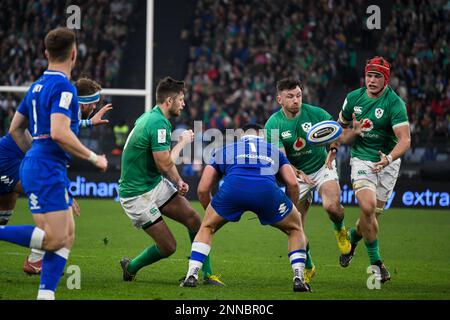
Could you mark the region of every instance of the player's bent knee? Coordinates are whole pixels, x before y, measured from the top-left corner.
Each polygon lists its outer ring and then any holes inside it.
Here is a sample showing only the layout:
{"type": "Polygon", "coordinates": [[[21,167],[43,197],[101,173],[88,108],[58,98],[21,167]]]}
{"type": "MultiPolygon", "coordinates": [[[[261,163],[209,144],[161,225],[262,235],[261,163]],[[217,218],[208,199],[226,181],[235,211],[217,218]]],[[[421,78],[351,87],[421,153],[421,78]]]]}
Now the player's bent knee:
{"type": "Polygon", "coordinates": [[[341,207],[340,203],[326,203],[328,204],[324,204],[324,206],[323,206],[326,212],[332,215],[340,215],[342,211],[342,207],[341,207]]]}

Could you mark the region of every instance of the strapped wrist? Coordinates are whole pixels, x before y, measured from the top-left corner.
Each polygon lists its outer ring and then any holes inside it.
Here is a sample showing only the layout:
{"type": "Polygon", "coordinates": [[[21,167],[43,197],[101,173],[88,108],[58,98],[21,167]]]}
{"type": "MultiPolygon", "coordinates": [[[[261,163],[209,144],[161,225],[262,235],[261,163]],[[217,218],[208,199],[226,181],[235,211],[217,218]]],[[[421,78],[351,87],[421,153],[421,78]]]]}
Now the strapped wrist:
{"type": "Polygon", "coordinates": [[[90,154],[87,160],[95,165],[97,161],[98,157],[99,156],[92,151],[90,151],[90,154]]]}

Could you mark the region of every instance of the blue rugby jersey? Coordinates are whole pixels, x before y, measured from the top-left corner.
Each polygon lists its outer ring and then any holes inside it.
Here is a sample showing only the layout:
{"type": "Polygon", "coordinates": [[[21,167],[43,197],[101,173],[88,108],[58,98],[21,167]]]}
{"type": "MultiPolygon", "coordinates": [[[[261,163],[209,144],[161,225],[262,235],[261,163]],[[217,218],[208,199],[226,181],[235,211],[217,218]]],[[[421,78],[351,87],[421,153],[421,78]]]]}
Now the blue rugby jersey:
{"type": "Polygon", "coordinates": [[[237,142],[218,149],[213,155],[209,163],[217,171],[224,176],[224,182],[233,177],[238,176],[244,176],[248,178],[261,181],[261,177],[267,179],[274,183],[276,182],[275,176],[280,168],[284,165],[289,163],[287,157],[277,148],[272,144],[268,143],[261,137],[247,135],[243,137],[237,142]]]}
{"type": "Polygon", "coordinates": [[[23,159],[25,155],[12,138],[8,132],[7,134],[0,139],[0,159],[4,157],[4,158],[13,159],[23,159]]]}
{"type": "Polygon", "coordinates": [[[74,134],[78,135],[81,112],[79,108],[76,88],[71,83],[63,72],[47,70],[39,79],[32,84],[18,108],[18,112],[29,119],[29,129],[33,139],[32,147],[27,153],[26,157],[36,157],[66,162],[70,161],[70,155],[66,152],[55,142],[50,138],[50,124],[51,114],[56,113],[62,113],[71,119],[70,127],[74,134]]]}

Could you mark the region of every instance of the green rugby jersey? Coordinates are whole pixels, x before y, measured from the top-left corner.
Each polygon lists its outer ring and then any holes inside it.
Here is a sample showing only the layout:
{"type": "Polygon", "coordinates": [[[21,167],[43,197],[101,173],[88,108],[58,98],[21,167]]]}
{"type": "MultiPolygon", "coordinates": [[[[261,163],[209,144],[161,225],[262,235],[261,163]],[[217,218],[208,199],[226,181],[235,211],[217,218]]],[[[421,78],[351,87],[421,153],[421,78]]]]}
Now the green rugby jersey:
{"type": "MultiPolygon", "coordinates": [[[[308,104],[302,103],[299,115],[292,119],[286,117],[282,109],[272,115],[265,124],[267,131],[267,140],[273,143],[278,147],[284,149],[288,159],[293,166],[307,174],[311,174],[318,171],[324,164],[327,156],[327,152],[325,146],[312,146],[306,143],[306,134],[313,125],[319,122],[327,120],[332,120],[332,116],[322,108],[316,107],[308,104]],[[278,145],[272,138],[272,129],[278,130],[278,145]]],[[[273,131],[274,136],[277,131],[273,131]]]]}
{"type": "Polygon", "coordinates": [[[375,98],[368,97],[365,86],[349,93],[344,102],[341,113],[344,121],[352,122],[352,114],[354,113],[358,121],[363,120],[363,125],[362,127],[363,137],[357,137],[351,148],[351,156],[364,160],[375,162],[381,161],[377,151],[381,151],[385,154],[389,154],[397,143],[397,139],[393,130],[395,127],[409,124],[405,102],[388,86],[382,96],[375,98]]]}
{"type": "Polygon", "coordinates": [[[159,151],[169,150],[171,145],[171,136],[172,126],[168,119],[164,116],[159,106],[155,106],[152,110],[143,114],[136,120],[134,128],[130,133],[125,144],[122,156],[121,169],[121,174],[119,182],[119,196],[125,198],[137,196],[141,195],[153,189],[162,180],[162,176],[157,167],[152,152],[159,151]]]}

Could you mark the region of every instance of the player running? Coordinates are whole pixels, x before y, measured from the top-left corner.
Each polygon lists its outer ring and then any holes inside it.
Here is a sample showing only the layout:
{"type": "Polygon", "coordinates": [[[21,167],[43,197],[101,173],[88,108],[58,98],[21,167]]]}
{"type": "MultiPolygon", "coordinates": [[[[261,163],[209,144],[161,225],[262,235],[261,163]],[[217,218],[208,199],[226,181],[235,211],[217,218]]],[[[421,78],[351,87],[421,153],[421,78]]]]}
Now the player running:
{"type": "MultiPolygon", "coordinates": [[[[307,213],[312,201],[312,191],[316,189],[321,197],[323,206],[334,226],[338,247],[342,254],[348,254],[351,248],[344,223],[344,209],[340,202],[340,188],[335,163],[328,167],[326,166],[327,152],[325,146],[313,146],[306,144],[306,134],[313,125],[319,122],[332,119],[331,115],[321,108],[310,105],[302,102],[302,84],[300,80],[286,78],[277,82],[277,102],[281,105],[281,109],[270,117],[266,123],[267,135],[267,140],[275,144],[286,155],[297,174],[300,191],[300,197],[293,202],[301,214],[303,227],[305,226],[307,213]]],[[[305,272],[305,282],[309,284],[316,271],[310,252],[309,243],[307,240],[307,256],[305,272]]],[[[337,150],[332,143],[330,150],[335,153],[337,150]]]]}
{"type": "MultiPolygon", "coordinates": [[[[355,228],[348,230],[352,249],[349,254],[341,254],[340,263],[344,268],[348,266],[354,254],[358,242],[363,238],[373,271],[383,283],[390,280],[390,273],[382,261],[377,237],[378,229],[378,216],[382,213],[386,202],[392,194],[399,173],[401,158],[410,147],[410,134],[409,125],[405,103],[388,84],[390,76],[390,64],[382,57],[374,57],[368,61],[365,67],[365,82],[366,86],[353,91],[347,95],[339,115],[339,121],[344,128],[352,125],[352,129],[345,129],[340,141],[349,144],[353,143],[351,150],[351,178],[354,190],[361,212],[355,228]]],[[[333,161],[334,155],[330,155],[329,161],[333,161]]]]}
{"type": "MultiPolygon", "coordinates": [[[[120,262],[123,272],[123,281],[132,281],[140,269],[172,255],[176,249],[176,240],[162,217],[162,214],[181,223],[187,228],[192,242],[201,224],[201,218],[184,196],[189,190],[188,184],[183,181],[178,172],[175,163],[183,147],[192,142],[194,135],[191,129],[183,132],[177,145],[170,151],[172,126],[168,119],[179,116],[184,107],[184,82],[167,77],[159,82],[156,91],[156,97],[157,105],[150,111],[145,113],[135,121],[135,126],[128,137],[123,150],[119,186],[120,203],[135,227],[144,230],[156,243],[152,246],[147,248],[139,255],[133,259],[123,258],[120,262]],[[164,174],[175,183],[176,187],[166,178],[161,175],[164,174]]],[[[213,275],[209,256],[202,269],[205,284],[223,285],[219,278],[213,275]]]]}
{"type": "Polygon", "coordinates": [[[199,199],[206,212],[199,231],[193,243],[187,276],[180,286],[189,287],[197,287],[198,273],[210,251],[213,235],[225,224],[230,221],[234,222],[239,221],[244,211],[252,211],[256,213],[262,225],[270,225],[279,229],[288,235],[288,255],[294,274],[292,290],[302,292],[311,290],[304,280],[304,271],[306,256],[306,241],[299,213],[293,204],[299,197],[299,188],[295,174],[285,155],[274,146],[264,141],[264,131],[262,126],[255,124],[250,124],[243,127],[244,134],[238,142],[226,146],[216,151],[209,164],[205,168],[198,186],[198,193],[199,199]],[[211,199],[211,192],[214,186],[223,176],[223,182],[217,194],[211,199]],[[286,185],[287,189],[286,194],[279,188],[276,182],[277,174],[286,185]]]}
{"type": "Polygon", "coordinates": [[[70,159],[69,152],[78,157],[89,161],[103,171],[107,169],[107,161],[104,155],[97,155],[81,144],[77,137],[79,126],[79,107],[76,89],[70,82],[70,75],[77,58],[76,37],[74,32],[66,28],[58,28],[49,32],[45,38],[45,55],[49,62],[48,68],[40,78],[30,86],[12,121],[10,131],[11,135],[22,150],[29,129],[33,138],[32,146],[21,163],[20,174],[22,186],[29,199],[29,206],[36,225],[0,226],[0,239],[27,247],[45,250],[37,300],[54,300],[57,286],[66,264],[74,239],[74,224],[71,206],[71,200],[68,194],[67,164],[70,159]]]}
{"type": "MultiPolygon", "coordinates": [[[[108,104],[104,106],[91,118],[90,117],[94,111],[100,99],[101,86],[96,82],[87,78],[81,78],[74,84],[77,90],[78,100],[80,108],[82,120],[79,121],[79,127],[82,128],[96,126],[109,123],[107,119],[102,119],[106,112],[112,109],[112,105],[108,104]]],[[[45,251],[36,249],[31,249],[31,253],[27,257],[24,262],[23,269],[24,272],[30,275],[35,275],[40,274],[42,267],[42,261],[45,251]]],[[[6,161],[11,160],[16,167],[13,178],[18,180],[19,188],[11,194],[7,194],[5,198],[10,201],[5,203],[10,210],[11,214],[15,206],[17,197],[22,192],[18,175],[18,173],[20,162],[13,158],[17,153],[1,152],[0,150],[0,156],[6,161]]],[[[74,198],[72,200],[72,209],[76,216],[80,216],[80,210],[74,198]]],[[[11,144],[10,149],[14,150],[14,146],[11,144]]],[[[22,158],[25,156],[22,152],[22,158]]],[[[0,199],[2,199],[1,194],[0,199]]]]}

